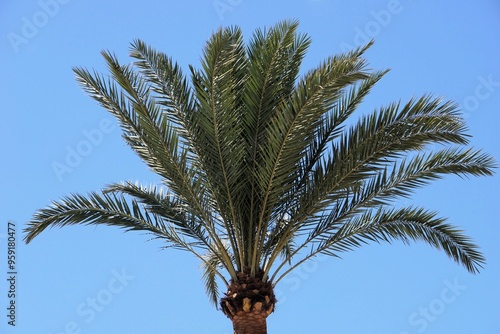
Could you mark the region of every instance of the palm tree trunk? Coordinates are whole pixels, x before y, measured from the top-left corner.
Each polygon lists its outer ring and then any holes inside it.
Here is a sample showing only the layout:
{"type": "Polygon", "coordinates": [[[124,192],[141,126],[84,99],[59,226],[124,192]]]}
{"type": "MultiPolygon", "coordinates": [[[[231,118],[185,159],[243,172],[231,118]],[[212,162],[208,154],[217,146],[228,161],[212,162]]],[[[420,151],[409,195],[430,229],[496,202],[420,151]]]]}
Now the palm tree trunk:
{"type": "Polygon", "coordinates": [[[232,319],[233,324],[234,334],[267,334],[267,325],[266,321],[267,315],[264,313],[247,313],[243,312],[235,315],[232,319]]]}
{"type": "Polygon", "coordinates": [[[231,280],[225,297],[221,299],[221,308],[223,312],[233,323],[234,334],[267,334],[267,317],[273,312],[276,301],[272,284],[268,282],[262,282],[262,276],[263,272],[259,272],[256,277],[251,278],[248,272],[239,272],[237,281],[231,280]]]}

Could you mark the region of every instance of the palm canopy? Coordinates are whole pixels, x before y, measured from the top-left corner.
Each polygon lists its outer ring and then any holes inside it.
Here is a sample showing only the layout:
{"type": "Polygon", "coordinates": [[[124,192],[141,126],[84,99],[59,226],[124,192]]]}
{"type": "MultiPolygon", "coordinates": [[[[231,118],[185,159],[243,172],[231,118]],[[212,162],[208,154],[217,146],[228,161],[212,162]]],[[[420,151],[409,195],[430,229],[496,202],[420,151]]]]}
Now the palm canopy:
{"type": "Polygon", "coordinates": [[[396,200],[411,195],[414,190],[447,174],[466,176],[490,175],[494,166],[493,158],[469,147],[465,125],[455,104],[430,95],[389,104],[353,121],[350,117],[373,87],[388,71],[370,71],[363,56],[370,44],[346,53],[330,57],[303,75],[298,72],[310,43],[310,38],[297,32],[297,21],[284,21],[267,30],[257,30],[246,45],[238,27],[220,29],[211,36],[204,49],[200,68],[190,67],[189,79],[171,58],[138,40],[131,44],[132,64],[122,65],[112,53],[104,51],[103,55],[109,67],[110,77],[81,68],[74,68],[77,79],[87,93],[115,116],[122,128],[125,141],[161,179],[161,185],[144,186],[131,182],[109,185],[102,192],[85,195],[73,194],[37,212],[26,229],[25,241],[29,242],[48,227],[76,224],[102,224],[149,232],[166,242],[166,246],[189,251],[202,261],[208,294],[217,301],[217,276],[227,284],[226,275],[235,281],[241,271],[253,277],[258,274],[274,284],[303,262],[320,254],[335,256],[371,241],[421,240],[441,250],[475,274],[485,260],[470,239],[435,213],[418,207],[393,208],[396,200]]]}

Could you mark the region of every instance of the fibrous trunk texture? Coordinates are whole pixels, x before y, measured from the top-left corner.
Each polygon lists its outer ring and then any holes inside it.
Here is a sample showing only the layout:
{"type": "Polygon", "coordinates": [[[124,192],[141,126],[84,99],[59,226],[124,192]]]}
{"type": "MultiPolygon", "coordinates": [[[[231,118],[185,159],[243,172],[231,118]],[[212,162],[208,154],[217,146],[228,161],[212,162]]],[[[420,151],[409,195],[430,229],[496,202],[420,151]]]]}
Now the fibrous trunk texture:
{"type": "Polygon", "coordinates": [[[263,272],[258,272],[254,278],[250,277],[249,271],[245,270],[246,271],[238,273],[238,281],[231,280],[225,297],[221,299],[221,306],[222,310],[231,320],[233,324],[234,334],[267,334],[267,329],[266,318],[273,312],[276,300],[271,283],[262,281],[263,272]]]}

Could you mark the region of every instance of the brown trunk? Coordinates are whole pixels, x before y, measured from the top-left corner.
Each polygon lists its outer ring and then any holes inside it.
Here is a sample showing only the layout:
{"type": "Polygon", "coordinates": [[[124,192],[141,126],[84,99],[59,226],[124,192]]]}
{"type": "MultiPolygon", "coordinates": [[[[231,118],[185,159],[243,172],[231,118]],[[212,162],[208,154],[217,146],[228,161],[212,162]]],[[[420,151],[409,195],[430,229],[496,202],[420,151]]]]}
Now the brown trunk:
{"type": "Polygon", "coordinates": [[[245,272],[238,273],[238,279],[235,283],[232,279],[225,297],[221,299],[221,306],[222,310],[231,320],[233,324],[234,334],[267,334],[267,326],[266,319],[273,311],[276,300],[271,283],[262,281],[263,271],[259,272],[254,278],[250,277],[249,271],[245,270],[245,272]]]}
{"type": "Polygon", "coordinates": [[[232,318],[234,334],[267,334],[267,326],[266,321],[267,315],[260,313],[256,313],[252,312],[246,313],[243,311],[241,311],[232,318]]]}

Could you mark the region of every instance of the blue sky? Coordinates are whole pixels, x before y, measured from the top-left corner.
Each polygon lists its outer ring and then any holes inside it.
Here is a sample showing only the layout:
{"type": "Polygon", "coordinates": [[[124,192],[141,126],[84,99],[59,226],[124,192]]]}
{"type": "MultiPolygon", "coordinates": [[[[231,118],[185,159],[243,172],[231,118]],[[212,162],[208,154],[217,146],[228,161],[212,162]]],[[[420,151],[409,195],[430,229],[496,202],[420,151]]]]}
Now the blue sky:
{"type": "MultiPolygon", "coordinates": [[[[391,102],[431,92],[456,101],[461,106],[469,126],[472,145],[500,158],[497,135],[500,118],[500,3],[494,0],[469,2],[418,0],[363,1],[305,0],[295,1],[205,0],[121,2],[62,0],[0,1],[2,128],[3,141],[0,168],[0,267],[0,333],[46,334],[137,333],[232,333],[230,320],[211,306],[204,292],[198,261],[188,254],[172,250],[160,251],[161,244],[140,233],[126,233],[107,227],[74,227],[46,231],[26,247],[21,241],[23,227],[35,210],[71,192],[85,193],[122,180],[139,180],[147,184],[158,180],[122,141],[115,120],[81,91],[70,68],[77,65],[105,71],[101,49],[112,50],[126,63],[129,43],[137,37],[172,56],[184,67],[198,64],[204,42],[219,26],[240,25],[247,37],[258,27],[269,26],[285,18],[297,18],[301,21],[300,31],[308,33],[314,40],[304,64],[305,71],[325,58],[375,38],[375,45],[366,53],[372,69],[392,68],[360,109],[370,111],[391,102]],[[17,327],[7,326],[7,222],[15,223],[17,230],[17,327]]],[[[268,333],[412,334],[417,333],[496,334],[500,332],[498,279],[500,270],[498,191],[500,184],[499,175],[487,178],[446,178],[418,191],[409,202],[436,210],[472,237],[485,254],[488,263],[480,275],[472,275],[439,252],[422,244],[370,244],[345,255],[343,259],[321,258],[300,268],[277,286],[278,310],[268,318],[268,333]]]]}

